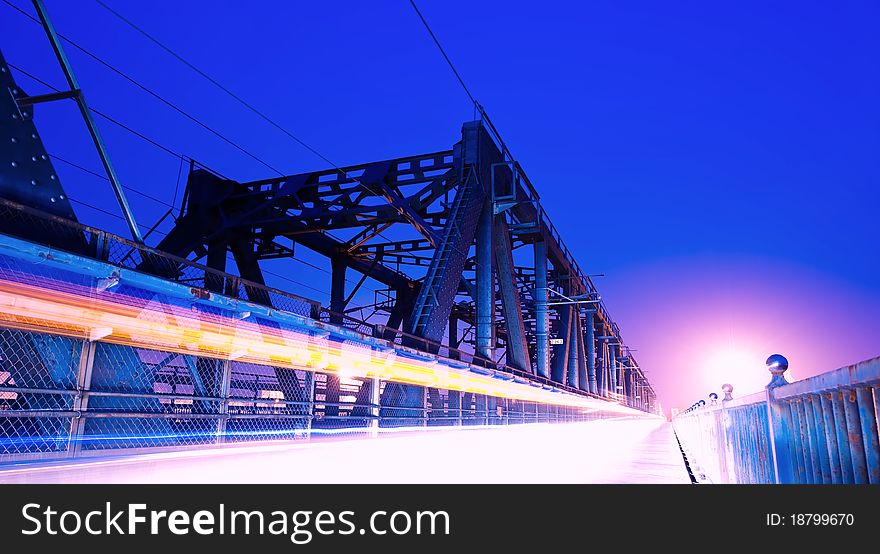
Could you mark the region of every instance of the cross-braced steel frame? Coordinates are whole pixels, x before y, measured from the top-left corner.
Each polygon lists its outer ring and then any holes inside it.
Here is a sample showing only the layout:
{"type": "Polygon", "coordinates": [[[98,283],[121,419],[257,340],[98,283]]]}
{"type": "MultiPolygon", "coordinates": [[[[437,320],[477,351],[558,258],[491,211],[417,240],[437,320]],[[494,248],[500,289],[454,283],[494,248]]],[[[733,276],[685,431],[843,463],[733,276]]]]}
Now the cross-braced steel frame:
{"type": "Polygon", "coordinates": [[[653,390],[620,335],[591,279],[583,273],[544,211],[538,195],[519,164],[497,145],[492,125],[484,119],[463,124],[461,139],[448,150],[243,183],[221,178],[203,169],[191,170],[187,185],[185,208],[174,229],[156,248],[180,257],[207,260],[205,265],[223,272],[230,252],[243,278],[263,283],[260,261],[293,256],[297,248],[307,248],[331,260],[330,301],[331,320],[341,321],[357,288],[369,279],[385,287],[372,306],[370,321],[454,348],[469,349],[489,364],[500,363],[593,393],[625,400],[628,404],[650,410],[654,402],[653,390]],[[354,290],[345,290],[349,270],[360,274],[354,290]]]}
{"type": "MultiPolygon", "coordinates": [[[[580,268],[543,209],[535,189],[483,113],[480,120],[463,124],[461,138],[448,150],[243,183],[219,177],[204,168],[190,167],[181,217],[156,249],[180,258],[200,261],[213,270],[225,273],[230,252],[243,281],[264,285],[261,261],[293,256],[297,248],[307,248],[329,259],[331,273],[329,323],[347,321],[355,293],[367,280],[380,284],[368,322],[383,335],[403,337],[418,348],[437,351],[440,347],[464,351],[490,367],[501,365],[596,395],[613,398],[647,411],[655,411],[654,393],[589,278],[580,268]],[[360,274],[353,289],[346,286],[348,273],[360,274]]],[[[68,219],[76,219],[33,123],[33,105],[47,99],[25,95],[0,57],[2,95],[2,135],[8,143],[3,151],[8,160],[0,165],[0,197],[68,219]]],[[[0,231],[76,252],[86,253],[79,237],[62,237],[31,227],[17,227],[11,222],[0,222],[0,231]]],[[[178,280],[181,271],[146,255],[140,263],[140,270],[178,280]]],[[[249,300],[270,306],[274,300],[258,285],[246,291],[249,300]]],[[[223,280],[204,280],[206,289],[223,293],[223,280]]],[[[407,385],[394,385],[388,394],[407,395],[407,385]]]]}

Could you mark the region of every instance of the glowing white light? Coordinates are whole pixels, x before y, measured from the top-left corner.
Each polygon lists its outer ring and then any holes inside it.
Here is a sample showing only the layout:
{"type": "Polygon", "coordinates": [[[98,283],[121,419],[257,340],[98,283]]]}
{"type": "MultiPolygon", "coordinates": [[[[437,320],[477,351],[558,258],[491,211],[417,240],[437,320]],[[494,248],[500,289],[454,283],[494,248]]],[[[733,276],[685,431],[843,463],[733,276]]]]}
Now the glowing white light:
{"type": "Polygon", "coordinates": [[[768,376],[764,364],[766,357],[759,349],[739,344],[728,344],[723,346],[713,348],[705,358],[704,365],[701,370],[705,378],[705,387],[716,387],[721,383],[733,383],[737,389],[747,392],[759,391],[765,385],[768,376]]]}

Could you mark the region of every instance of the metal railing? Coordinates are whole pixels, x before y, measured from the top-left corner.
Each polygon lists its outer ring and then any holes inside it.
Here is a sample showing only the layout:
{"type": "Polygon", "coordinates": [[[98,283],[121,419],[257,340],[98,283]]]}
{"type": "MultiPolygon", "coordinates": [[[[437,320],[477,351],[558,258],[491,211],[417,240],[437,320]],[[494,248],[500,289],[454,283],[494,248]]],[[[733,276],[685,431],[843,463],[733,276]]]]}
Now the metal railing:
{"type": "Polygon", "coordinates": [[[29,235],[51,236],[53,246],[72,253],[86,256],[109,263],[120,268],[131,269],[158,276],[202,290],[212,291],[234,298],[239,298],[309,317],[316,317],[321,309],[321,304],[313,300],[247,280],[153,248],[71,220],[49,214],[5,199],[0,198],[0,220],[5,228],[29,229],[29,235]]]}
{"type": "Polygon", "coordinates": [[[337,375],[206,358],[0,327],[0,462],[99,455],[123,451],[130,453],[167,448],[177,449],[256,440],[304,440],[325,435],[372,436],[387,427],[475,426],[582,421],[605,418],[616,414],[433,388],[405,387],[376,378],[341,378],[337,375]]]}
{"type": "Polygon", "coordinates": [[[765,391],[738,399],[731,398],[732,387],[724,385],[725,398],[719,401],[716,394],[707,404],[704,399],[672,418],[675,431],[694,472],[702,480],[717,483],[880,484],[880,453],[878,419],[880,415],[880,356],[791,384],[782,377],[789,364],[782,356],[774,355],[768,361],[768,368],[774,376],[765,391]]]}

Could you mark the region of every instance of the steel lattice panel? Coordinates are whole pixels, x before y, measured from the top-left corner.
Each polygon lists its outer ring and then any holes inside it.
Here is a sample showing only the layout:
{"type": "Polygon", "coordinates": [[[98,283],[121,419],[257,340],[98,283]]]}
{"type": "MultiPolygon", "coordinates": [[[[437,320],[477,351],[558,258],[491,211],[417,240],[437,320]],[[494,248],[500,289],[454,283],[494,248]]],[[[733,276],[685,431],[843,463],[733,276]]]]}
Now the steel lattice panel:
{"type": "MultiPolygon", "coordinates": [[[[27,96],[14,80],[1,52],[0,54],[0,115],[0,197],[45,211],[50,214],[75,221],[76,217],[33,121],[33,106],[19,106],[16,100],[27,96]]],[[[16,221],[0,219],[0,230],[14,235],[41,241],[72,251],[84,251],[85,243],[82,237],[61,237],[42,232],[40,228],[33,228],[16,221]]]]}

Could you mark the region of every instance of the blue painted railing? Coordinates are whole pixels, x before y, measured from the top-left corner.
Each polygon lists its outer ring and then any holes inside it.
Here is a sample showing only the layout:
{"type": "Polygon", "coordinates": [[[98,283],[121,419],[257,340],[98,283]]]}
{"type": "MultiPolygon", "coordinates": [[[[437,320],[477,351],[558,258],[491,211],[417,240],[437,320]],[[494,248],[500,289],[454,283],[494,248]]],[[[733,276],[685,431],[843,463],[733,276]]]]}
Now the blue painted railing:
{"type": "Polygon", "coordinates": [[[875,358],[790,384],[783,377],[788,362],[780,356],[774,356],[767,362],[773,377],[766,390],[743,398],[732,399],[730,386],[725,384],[725,399],[699,402],[673,418],[675,432],[692,469],[699,481],[717,483],[880,484],[880,446],[878,442],[878,416],[880,412],[880,357],[875,358]]]}

